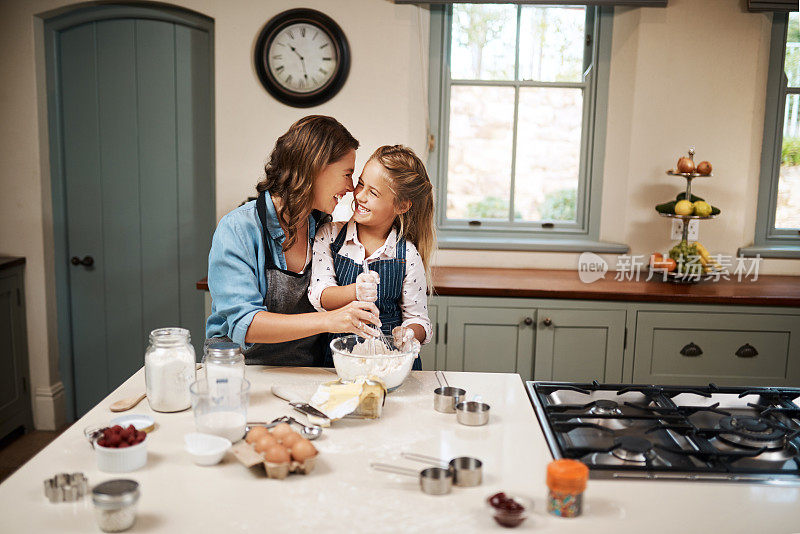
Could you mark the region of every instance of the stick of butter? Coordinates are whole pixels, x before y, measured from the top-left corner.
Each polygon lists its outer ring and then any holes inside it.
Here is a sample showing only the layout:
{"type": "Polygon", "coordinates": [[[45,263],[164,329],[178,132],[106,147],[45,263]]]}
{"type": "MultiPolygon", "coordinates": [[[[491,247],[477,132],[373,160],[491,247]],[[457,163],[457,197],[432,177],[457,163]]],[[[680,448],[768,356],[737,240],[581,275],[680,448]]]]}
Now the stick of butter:
{"type": "Polygon", "coordinates": [[[333,421],[344,417],[377,418],[381,416],[386,394],[385,384],[379,379],[374,377],[360,377],[349,383],[343,383],[339,380],[330,382],[320,385],[315,393],[311,398],[310,404],[324,413],[333,421]]]}

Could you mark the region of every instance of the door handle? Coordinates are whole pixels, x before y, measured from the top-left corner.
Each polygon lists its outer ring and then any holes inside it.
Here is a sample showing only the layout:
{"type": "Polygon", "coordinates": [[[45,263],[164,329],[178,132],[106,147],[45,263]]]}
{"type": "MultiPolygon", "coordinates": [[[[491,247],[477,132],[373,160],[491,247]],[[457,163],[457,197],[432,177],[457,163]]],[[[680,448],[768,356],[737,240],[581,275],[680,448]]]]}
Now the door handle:
{"type": "Polygon", "coordinates": [[[76,266],[78,265],[82,265],[87,267],[91,267],[94,263],[93,257],[87,255],[83,259],[79,259],[76,255],[70,259],[71,264],[76,266]]]}
{"type": "Polygon", "coordinates": [[[528,326],[529,326],[533,324],[533,320],[531,317],[528,317],[524,318],[523,323],[528,326]]]}
{"type": "Polygon", "coordinates": [[[736,356],[742,358],[750,358],[754,357],[758,355],[758,351],[753,346],[748,343],[746,343],[738,349],[735,353],[736,356]]]}
{"type": "Polygon", "coordinates": [[[550,317],[546,317],[542,322],[543,325],[547,327],[551,326],[553,324],[551,319],[550,317]]]}
{"type": "Polygon", "coordinates": [[[691,342],[686,345],[680,350],[680,354],[684,356],[691,357],[695,357],[703,354],[702,349],[697,345],[691,342]]]}

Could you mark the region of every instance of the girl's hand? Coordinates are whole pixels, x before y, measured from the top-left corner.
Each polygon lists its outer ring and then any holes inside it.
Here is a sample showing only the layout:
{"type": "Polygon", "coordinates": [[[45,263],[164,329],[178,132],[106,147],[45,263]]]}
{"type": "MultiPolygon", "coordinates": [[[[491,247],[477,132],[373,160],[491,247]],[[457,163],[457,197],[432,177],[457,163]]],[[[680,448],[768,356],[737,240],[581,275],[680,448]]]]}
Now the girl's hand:
{"type": "Polygon", "coordinates": [[[355,283],[356,299],[363,302],[375,302],[377,299],[377,290],[380,279],[379,274],[373,270],[368,273],[362,273],[357,276],[355,283]]]}
{"type": "Polygon", "coordinates": [[[415,337],[414,331],[410,328],[402,326],[397,326],[392,331],[392,335],[395,345],[403,351],[411,351],[418,354],[420,349],[420,343],[415,337]]]}
{"type": "Polygon", "coordinates": [[[327,331],[331,333],[353,333],[363,337],[371,337],[375,335],[376,328],[380,328],[381,324],[379,317],[379,311],[375,304],[370,302],[354,301],[334,311],[326,312],[327,331]]]}

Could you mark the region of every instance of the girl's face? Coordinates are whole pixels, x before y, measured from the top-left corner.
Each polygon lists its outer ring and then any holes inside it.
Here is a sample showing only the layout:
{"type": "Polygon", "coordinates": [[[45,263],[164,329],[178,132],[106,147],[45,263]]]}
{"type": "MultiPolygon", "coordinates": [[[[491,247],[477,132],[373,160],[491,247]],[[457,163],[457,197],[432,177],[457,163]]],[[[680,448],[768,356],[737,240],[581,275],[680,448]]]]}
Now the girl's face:
{"type": "Polygon", "coordinates": [[[374,160],[369,160],[365,166],[355,188],[354,197],[355,201],[354,220],[361,225],[389,229],[396,216],[407,211],[410,206],[396,207],[396,196],[390,187],[386,175],[386,171],[380,163],[374,160]]]}
{"type": "Polygon", "coordinates": [[[313,185],[313,208],[328,214],[332,213],[340,199],[347,193],[353,191],[353,177],[356,154],[355,150],[352,150],[340,159],[326,166],[316,178],[313,185]]]}

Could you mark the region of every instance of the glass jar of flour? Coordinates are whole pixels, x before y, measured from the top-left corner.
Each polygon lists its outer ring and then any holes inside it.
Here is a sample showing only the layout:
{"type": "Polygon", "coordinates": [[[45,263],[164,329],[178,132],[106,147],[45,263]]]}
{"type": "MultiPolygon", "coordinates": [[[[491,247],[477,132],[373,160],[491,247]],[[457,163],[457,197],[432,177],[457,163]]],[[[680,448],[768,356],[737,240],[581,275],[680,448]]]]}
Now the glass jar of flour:
{"type": "Polygon", "coordinates": [[[245,375],[245,359],[238,344],[231,342],[216,342],[211,343],[207,346],[205,355],[203,360],[206,377],[209,383],[216,383],[217,379],[230,378],[244,379],[245,375]]]}
{"type": "Polygon", "coordinates": [[[145,374],[147,398],[151,408],[156,411],[163,412],[175,412],[188,409],[191,405],[190,386],[196,379],[195,366],[195,351],[190,342],[190,334],[188,330],[181,328],[162,328],[151,331],[149,339],[149,343],[145,356],[145,374]]]}

